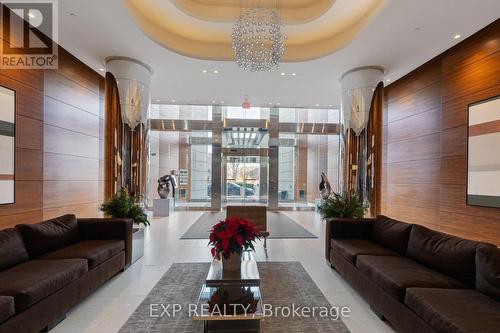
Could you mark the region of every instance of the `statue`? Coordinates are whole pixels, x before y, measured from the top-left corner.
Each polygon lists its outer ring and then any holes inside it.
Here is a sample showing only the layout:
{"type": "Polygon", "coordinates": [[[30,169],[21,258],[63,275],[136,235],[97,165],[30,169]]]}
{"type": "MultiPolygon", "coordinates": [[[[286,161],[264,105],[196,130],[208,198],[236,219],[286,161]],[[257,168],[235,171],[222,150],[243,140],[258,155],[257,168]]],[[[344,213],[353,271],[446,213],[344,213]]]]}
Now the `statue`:
{"type": "Polygon", "coordinates": [[[157,189],[159,196],[163,199],[167,199],[169,195],[174,188],[173,177],[170,175],[166,175],[161,177],[158,179],[158,189],[157,189]]]}
{"type": "Polygon", "coordinates": [[[324,172],[322,172],[321,175],[321,181],[319,185],[320,194],[323,200],[328,199],[332,193],[332,190],[329,182],[324,172]]]}

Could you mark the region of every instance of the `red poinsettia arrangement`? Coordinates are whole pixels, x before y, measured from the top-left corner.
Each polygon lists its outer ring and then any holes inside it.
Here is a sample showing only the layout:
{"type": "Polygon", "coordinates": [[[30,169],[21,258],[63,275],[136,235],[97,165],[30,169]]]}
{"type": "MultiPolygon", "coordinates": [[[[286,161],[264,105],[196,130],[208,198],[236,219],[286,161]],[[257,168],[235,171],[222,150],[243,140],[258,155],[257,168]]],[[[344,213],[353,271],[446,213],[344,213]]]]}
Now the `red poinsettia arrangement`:
{"type": "Polygon", "coordinates": [[[254,240],[259,239],[259,231],[254,224],[246,220],[236,217],[229,217],[213,226],[210,232],[210,239],[209,243],[212,247],[211,251],[213,257],[217,257],[220,258],[221,253],[225,259],[228,259],[232,253],[236,253],[240,254],[244,251],[250,249],[255,250],[253,244],[254,240]]]}

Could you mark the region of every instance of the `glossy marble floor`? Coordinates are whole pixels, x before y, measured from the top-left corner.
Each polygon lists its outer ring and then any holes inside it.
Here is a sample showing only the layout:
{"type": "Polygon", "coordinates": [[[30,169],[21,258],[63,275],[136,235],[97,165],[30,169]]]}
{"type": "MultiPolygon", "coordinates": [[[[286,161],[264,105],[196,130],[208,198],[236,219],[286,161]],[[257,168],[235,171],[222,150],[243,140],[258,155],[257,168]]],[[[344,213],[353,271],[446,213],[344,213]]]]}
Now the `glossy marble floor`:
{"type": "MultiPolygon", "coordinates": [[[[211,259],[206,240],[180,240],[179,238],[187,229],[203,212],[195,211],[179,211],[166,218],[153,218],[151,227],[146,230],[145,256],[124,272],[119,274],[72,310],[64,321],[50,332],[57,333],[84,333],[117,332],[131,314],[173,262],[207,262],[211,259]]],[[[318,239],[268,239],[268,261],[300,261],[333,306],[350,306],[352,316],[343,319],[351,332],[394,332],[388,324],[378,319],[370,310],[368,304],[335,272],[329,268],[324,259],[324,225],[317,214],[311,211],[290,211],[283,212],[319,237],[318,239]]],[[[257,246],[256,257],[258,261],[266,261],[262,246],[257,246]]]]}

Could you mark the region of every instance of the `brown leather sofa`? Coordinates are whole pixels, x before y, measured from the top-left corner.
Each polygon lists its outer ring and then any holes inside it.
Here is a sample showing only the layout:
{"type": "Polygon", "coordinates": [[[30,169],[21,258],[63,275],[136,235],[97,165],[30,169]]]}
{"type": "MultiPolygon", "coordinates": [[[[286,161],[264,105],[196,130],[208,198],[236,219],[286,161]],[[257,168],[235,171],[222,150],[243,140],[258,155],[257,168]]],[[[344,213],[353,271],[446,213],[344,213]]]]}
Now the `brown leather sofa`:
{"type": "Polygon", "coordinates": [[[500,332],[500,251],[496,246],[464,239],[431,230],[421,226],[403,223],[381,215],[374,219],[334,219],[326,221],[326,258],[334,269],[340,273],[367,301],[378,316],[387,319],[397,331],[407,333],[441,332],[468,333],[488,333],[500,332]]]}
{"type": "Polygon", "coordinates": [[[14,228],[0,231],[0,333],[38,332],[49,329],[63,319],[66,312],[105,282],[130,265],[132,250],[132,219],[78,219],[73,215],[65,215],[42,223],[27,225],[18,225],[14,228]]]}

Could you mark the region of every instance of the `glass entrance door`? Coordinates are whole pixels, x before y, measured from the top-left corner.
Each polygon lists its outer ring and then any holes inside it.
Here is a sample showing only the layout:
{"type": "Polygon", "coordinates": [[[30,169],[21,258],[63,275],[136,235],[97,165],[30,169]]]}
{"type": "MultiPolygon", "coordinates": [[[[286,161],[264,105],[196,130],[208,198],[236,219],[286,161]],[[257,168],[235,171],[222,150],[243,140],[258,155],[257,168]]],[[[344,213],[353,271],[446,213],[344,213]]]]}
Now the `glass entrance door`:
{"type": "Polygon", "coordinates": [[[236,205],[243,204],[267,204],[267,158],[258,156],[225,156],[223,168],[223,186],[222,191],[224,200],[226,204],[232,204],[236,205]]]}

